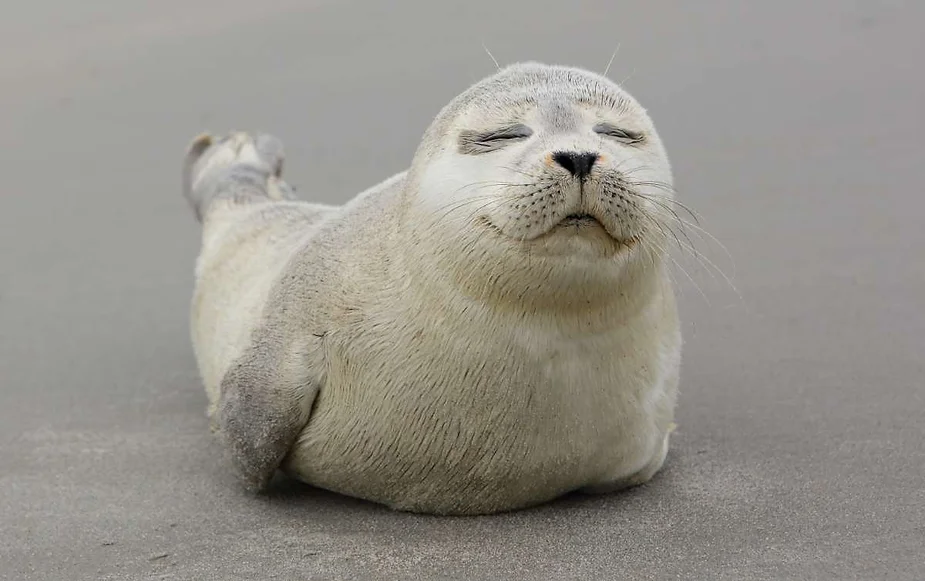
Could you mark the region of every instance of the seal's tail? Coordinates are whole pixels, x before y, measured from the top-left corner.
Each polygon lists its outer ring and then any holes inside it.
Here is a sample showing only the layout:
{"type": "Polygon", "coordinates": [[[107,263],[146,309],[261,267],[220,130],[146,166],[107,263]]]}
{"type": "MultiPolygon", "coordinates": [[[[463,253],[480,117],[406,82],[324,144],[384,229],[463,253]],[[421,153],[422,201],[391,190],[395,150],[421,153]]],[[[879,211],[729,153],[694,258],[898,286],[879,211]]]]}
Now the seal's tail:
{"type": "Polygon", "coordinates": [[[203,134],[194,139],[188,148],[183,167],[183,194],[191,206],[198,221],[202,222],[213,202],[218,199],[227,199],[234,203],[250,203],[264,201],[295,199],[293,189],[281,179],[284,154],[282,142],[272,135],[262,134],[255,137],[243,132],[234,132],[218,141],[208,134],[203,134]]]}

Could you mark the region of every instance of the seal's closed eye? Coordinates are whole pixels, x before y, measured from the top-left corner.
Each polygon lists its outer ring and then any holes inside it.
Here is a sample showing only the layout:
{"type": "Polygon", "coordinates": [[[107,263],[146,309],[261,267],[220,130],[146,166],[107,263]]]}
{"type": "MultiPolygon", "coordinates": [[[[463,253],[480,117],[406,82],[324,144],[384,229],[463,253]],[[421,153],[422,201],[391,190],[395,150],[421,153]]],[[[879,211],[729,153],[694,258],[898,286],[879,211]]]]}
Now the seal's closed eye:
{"type": "Polygon", "coordinates": [[[607,123],[601,123],[594,126],[594,132],[605,136],[610,137],[627,144],[635,144],[644,141],[645,136],[641,133],[622,129],[607,123]]]}
{"type": "Polygon", "coordinates": [[[516,124],[496,129],[484,131],[465,130],[461,132],[459,139],[459,152],[472,155],[496,150],[515,142],[529,138],[534,133],[530,128],[522,124],[516,124]]]}

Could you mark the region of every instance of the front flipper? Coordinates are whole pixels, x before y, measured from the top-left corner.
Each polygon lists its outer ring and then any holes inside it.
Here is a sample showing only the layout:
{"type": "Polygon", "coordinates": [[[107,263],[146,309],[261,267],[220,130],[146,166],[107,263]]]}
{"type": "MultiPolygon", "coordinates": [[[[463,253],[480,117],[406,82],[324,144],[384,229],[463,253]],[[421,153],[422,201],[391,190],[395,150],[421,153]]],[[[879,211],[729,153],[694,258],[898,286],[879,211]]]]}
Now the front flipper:
{"type": "Polygon", "coordinates": [[[304,358],[294,353],[281,353],[280,341],[256,343],[231,366],[222,381],[220,396],[214,412],[213,420],[221,438],[229,449],[232,461],[245,487],[253,493],[264,490],[308,421],[319,386],[304,373],[304,358]]]}

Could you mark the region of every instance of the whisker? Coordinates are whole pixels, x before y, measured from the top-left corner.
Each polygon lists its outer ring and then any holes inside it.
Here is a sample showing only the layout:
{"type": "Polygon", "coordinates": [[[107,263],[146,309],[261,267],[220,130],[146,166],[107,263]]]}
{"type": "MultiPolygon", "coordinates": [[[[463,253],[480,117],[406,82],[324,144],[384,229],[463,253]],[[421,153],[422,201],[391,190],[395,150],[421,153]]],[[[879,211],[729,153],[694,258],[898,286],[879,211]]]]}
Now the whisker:
{"type": "MultiPolygon", "coordinates": [[[[675,212],[671,210],[671,213],[682,230],[690,245],[688,249],[705,258],[695,247],[694,243],[686,233],[687,228],[693,230],[701,239],[705,241],[703,237],[704,235],[708,237],[722,249],[732,264],[733,270],[735,272],[735,261],[727,247],[712,234],[698,224],[691,223],[683,219],[675,212]]],[[[665,206],[653,199],[647,198],[655,204],[665,208],[665,206]]],[[[724,279],[727,278],[723,272],[724,279]]]]}
{"type": "Polygon", "coordinates": [[[534,180],[539,180],[542,176],[537,175],[533,173],[530,173],[526,171],[508,166],[499,166],[505,169],[517,173],[534,180]]]}
{"type": "MultiPolygon", "coordinates": [[[[640,187],[650,187],[664,191],[669,196],[663,196],[662,199],[679,207],[692,217],[693,221],[700,223],[700,216],[684,203],[674,197],[677,192],[671,185],[663,182],[647,181],[627,181],[626,183],[633,188],[640,187]]],[[[651,195],[639,192],[635,192],[640,195],[651,195]]]]}
{"type": "MultiPolygon", "coordinates": [[[[718,274],[724,281],[736,294],[741,300],[743,297],[729,276],[717,265],[705,255],[694,247],[692,244],[684,244],[675,234],[675,239],[679,244],[679,248],[683,251],[687,251],[691,257],[695,259],[699,265],[703,267],[712,278],[716,280],[714,272],[718,274]]],[[[669,231],[674,232],[669,223],[664,225],[669,231]]],[[[658,224],[658,221],[653,219],[650,215],[646,217],[658,224]]],[[[675,261],[677,266],[681,265],[675,261]]]]}
{"type": "Polygon", "coordinates": [[[489,50],[487,46],[483,43],[482,46],[485,51],[488,55],[496,67],[499,73],[502,69],[499,63],[489,50]]]}
{"type": "MultiPolygon", "coordinates": [[[[671,255],[666,248],[658,244],[654,239],[647,237],[643,237],[644,242],[642,242],[643,246],[651,247],[648,251],[654,255],[657,251],[657,254],[669,260],[676,268],[680,270],[704,299],[708,306],[711,306],[709,299],[702,289],[687,270],[676,260],[671,255]]],[[[676,285],[677,287],[683,291],[683,287],[676,285]]]]}
{"type": "Polygon", "coordinates": [[[458,193],[470,188],[479,186],[484,187],[490,186],[499,187],[527,187],[535,184],[525,183],[497,182],[482,181],[484,182],[474,182],[460,187],[452,193],[458,193]]]}
{"type": "Polygon", "coordinates": [[[479,199],[471,199],[455,203],[436,220],[435,223],[453,223],[454,221],[446,220],[451,214],[465,207],[471,203],[480,202],[487,199],[489,200],[471,212],[464,216],[456,217],[460,223],[465,223],[470,221],[483,210],[495,203],[502,202],[505,200],[499,200],[494,196],[487,196],[479,199]]]}
{"type": "Polygon", "coordinates": [[[611,57],[602,75],[602,76],[606,77],[616,57],[621,45],[618,44],[611,57]]]}
{"type": "MultiPolygon", "coordinates": [[[[671,214],[674,219],[682,225],[687,223],[670,207],[664,204],[659,200],[654,197],[648,197],[643,194],[627,189],[623,192],[631,196],[637,196],[647,200],[671,214]]],[[[682,227],[682,234],[692,246],[694,244],[688,235],[686,230],[682,227]]],[[[679,246],[680,244],[680,240],[678,240],[679,246]]],[[[676,233],[675,236],[677,238],[676,233]]]]}
{"type": "MultiPolygon", "coordinates": [[[[674,197],[648,194],[635,190],[633,186],[638,185],[656,187],[673,194],[674,190],[670,185],[663,182],[647,181],[627,181],[623,179],[629,172],[624,172],[611,187],[629,197],[647,201],[658,210],[655,214],[640,209],[640,218],[651,230],[656,231],[665,239],[673,239],[682,252],[689,255],[702,267],[706,270],[710,277],[716,280],[718,275],[741,299],[741,294],[730,276],[712,260],[699,250],[691,236],[692,231],[703,241],[708,237],[718,244],[729,257],[735,268],[731,255],[726,247],[700,225],[686,220],[672,207],[674,197]]],[[[673,204],[685,210],[696,220],[700,220],[698,216],[683,204],[673,204]]],[[[684,269],[674,258],[669,256],[678,268],[684,269]]],[[[683,270],[685,276],[692,278],[688,270],[683,270]]]]}

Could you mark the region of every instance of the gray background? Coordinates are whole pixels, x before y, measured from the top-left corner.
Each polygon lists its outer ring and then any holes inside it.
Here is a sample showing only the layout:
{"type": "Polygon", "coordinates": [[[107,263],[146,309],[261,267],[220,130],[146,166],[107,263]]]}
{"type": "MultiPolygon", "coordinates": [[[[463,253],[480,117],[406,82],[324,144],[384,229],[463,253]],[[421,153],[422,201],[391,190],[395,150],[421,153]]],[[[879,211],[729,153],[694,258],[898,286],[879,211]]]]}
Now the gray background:
{"type": "Polygon", "coordinates": [[[166,0],[157,2],[38,0],[4,4],[0,38],[0,579],[127,579],[730,579],[922,580],[925,576],[925,458],[922,338],[925,333],[925,194],[922,2],[860,0],[616,2],[409,2],[166,0]],[[256,129],[277,133],[289,147],[288,177],[311,199],[339,202],[407,165],[420,134],[443,103],[494,68],[482,43],[503,63],[529,59],[603,69],[617,45],[621,46],[610,72],[647,106],[670,150],[682,199],[703,214],[705,227],[729,248],[731,258],[709,240],[697,244],[738,288],[687,258],[677,274],[687,335],[679,429],[666,471],[649,486],[609,498],[570,498],[533,510],[487,518],[449,519],[406,515],[283,482],[268,499],[241,493],[209,434],[186,323],[199,230],[179,194],[179,166],[187,141],[200,130],[256,129]]]}

